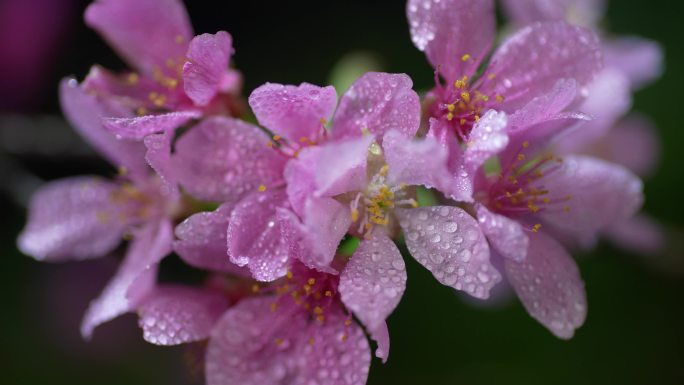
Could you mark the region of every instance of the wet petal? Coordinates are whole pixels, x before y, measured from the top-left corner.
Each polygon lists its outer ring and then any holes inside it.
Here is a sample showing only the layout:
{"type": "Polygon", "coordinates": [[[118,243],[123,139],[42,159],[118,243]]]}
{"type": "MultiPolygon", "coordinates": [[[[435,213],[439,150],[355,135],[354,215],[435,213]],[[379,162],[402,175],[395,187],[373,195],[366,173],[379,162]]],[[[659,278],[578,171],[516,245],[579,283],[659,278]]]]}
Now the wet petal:
{"type": "Polygon", "coordinates": [[[585,321],[587,307],[585,289],[576,264],[572,258],[558,242],[542,233],[530,234],[530,242],[527,258],[522,262],[516,262],[509,259],[505,259],[506,276],[529,314],[545,326],[556,336],[563,339],[568,339],[572,337],[575,329],[579,328],[585,321]]]}
{"type": "Polygon", "coordinates": [[[345,327],[342,312],[330,314],[323,325],[316,322],[308,322],[305,313],[279,311],[271,312],[270,307],[273,299],[265,298],[244,300],[228,311],[220,321],[212,334],[207,351],[206,372],[208,385],[231,385],[302,384],[317,383],[335,385],[355,385],[365,383],[370,365],[370,348],[363,332],[355,323],[345,327]]]}
{"type": "Polygon", "coordinates": [[[179,112],[172,112],[156,115],[147,115],[139,117],[129,118],[104,118],[103,123],[106,128],[119,138],[134,140],[139,141],[148,135],[174,129],[179,127],[202,115],[199,111],[181,111],[179,112]]]}
{"type": "Polygon", "coordinates": [[[487,299],[491,289],[501,278],[499,273],[489,261],[489,248],[476,220],[460,208],[447,206],[434,206],[412,209],[394,209],[405,235],[407,246],[413,257],[431,272],[440,283],[464,291],[477,298],[487,299]]]}
{"type": "Polygon", "coordinates": [[[654,219],[644,214],[638,214],[633,217],[609,227],[604,233],[613,244],[628,252],[634,252],[648,256],[652,256],[663,252],[666,246],[665,227],[659,223],[654,219]]]}
{"type": "Polygon", "coordinates": [[[297,144],[301,143],[300,139],[304,138],[308,141],[317,142],[324,129],[322,120],[330,119],[336,106],[337,94],[333,86],[321,87],[306,83],[296,86],[271,83],[266,83],[253,91],[249,97],[249,103],[260,124],[277,134],[284,137],[297,144]]]}
{"type": "Polygon", "coordinates": [[[138,309],[139,317],[139,325],[143,330],[143,337],[146,341],[156,345],[175,345],[202,340],[208,338],[215,324],[228,307],[228,299],[219,292],[176,285],[165,285],[154,290],[138,309]]]}
{"type": "Polygon", "coordinates": [[[333,196],[362,189],[367,183],[366,167],[369,150],[373,137],[369,135],[349,140],[332,142],[326,145],[318,147],[317,159],[315,167],[316,196],[333,196]]]}
{"type": "Polygon", "coordinates": [[[159,223],[148,223],[133,235],[133,240],[129,245],[126,255],[117,272],[104,289],[100,296],[92,301],[87,310],[81,325],[81,334],[87,339],[91,338],[94,328],[134,309],[151,291],[155,283],[158,264],[162,258],[171,252],[173,236],[171,222],[163,221],[159,223]]]}
{"type": "Polygon", "coordinates": [[[116,184],[97,177],[82,176],[58,180],[44,185],[34,194],[29,205],[27,225],[18,238],[18,247],[22,252],[39,260],[57,261],[72,259],[77,260],[103,256],[115,248],[121,241],[126,222],[119,219],[121,207],[113,201],[112,196],[118,187],[116,184]]]}
{"type": "Polygon", "coordinates": [[[169,130],[162,133],[147,136],[143,141],[147,150],[146,159],[148,163],[162,179],[164,186],[163,193],[167,195],[171,194],[176,195],[178,192],[177,180],[171,157],[171,152],[172,142],[175,135],[175,130],[169,130]]]}
{"type": "Polygon", "coordinates": [[[477,204],[477,216],[480,227],[494,249],[502,256],[519,262],[525,259],[527,254],[529,239],[520,223],[504,216],[489,211],[484,205],[477,204]]]}
{"type": "Polygon", "coordinates": [[[418,95],[412,88],[413,84],[409,76],[405,74],[394,74],[369,72],[357,79],[342,97],[335,115],[332,127],[332,134],[334,139],[359,137],[366,130],[379,139],[390,130],[396,130],[409,137],[413,137],[420,126],[420,103],[418,95]]]}
{"type": "Polygon", "coordinates": [[[561,79],[575,79],[580,87],[587,86],[602,67],[602,55],[598,37],[590,30],[560,22],[549,22],[531,25],[517,32],[503,43],[493,56],[488,71],[494,78],[483,85],[482,92],[489,94],[498,94],[504,96],[504,101],[498,105],[498,109],[510,112],[523,105],[535,97],[548,91],[561,79]]]}
{"type": "Polygon", "coordinates": [[[228,253],[231,261],[239,266],[247,266],[256,280],[263,281],[272,281],[285,275],[289,266],[288,249],[281,234],[276,215],[276,208],[287,206],[287,198],[285,192],[281,190],[267,190],[263,192],[254,192],[238,203],[232,213],[228,227],[227,234],[228,253]]]}
{"type": "Polygon", "coordinates": [[[507,125],[507,118],[506,113],[490,110],[475,124],[470,134],[468,143],[466,145],[464,161],[467,169],[470,173],[474,173],[478,169],[484,164],[486,160],[496,155],[506,147],[509,141],[509,137],[506,133],[507,125]]]}
{"type": "Polygon", "coordinates": [[[214,211],[196,213],[186,219],[175,227],[175,234],[178,239],[174,243],[174,251],[188,264],[195,267],[212,271],[248,276],[249,272],[245,269],[231,263],[228,256],[226,235],[233,206],[232,204],[224,204],[214,211]]]}
{"type": "Polygon", "coordinates": [[[409,0],[407,4],[407,12],[413,44],[420,50],[425,52],[429,61],[446,79],[450,83],[464,75],[470,76],[474,74],[478,66],[488,54],[494,39],[496,30],[494,6],[491,0],[472,1],[468,0],[409,0]]]}
{"type": "Polygon", "coordinates": [[[64,113],[67,119],[80,135],[99,152],[116,167],[123,166],[134,177],[141,177],[147,174],[148,169],[144,159],[145,149],[142,143],[118,139],[103,126],[102,116],[126,116],[127,112],[103,101],[99,101],[93,96],[86,94],[79,86],[75,79],[63,79],[60,84],[60,102],[64,113]]]}
{"type": "Polygon", "coordinates": [[[269,189],[282,181],[282,172],[284,165],[284,159],[268,146],[269,139],[259,128],[240,120],[222,117],[212,117],[204,120],[180,137],[175,144],[174,165],[179,182],[187,192],[198,199],[221,202],[236,202],[247,194],[256,190],[262,185],[269,189]]]}
{"type": "MultiPolygon", "coordinates": [[[[407,277],[404,262],[398,248],[387,236],[382,229],[374,231],[370,239],[364,239],[347,264],[340,277],[339,290],[342,300],[346,307],[354,313],[368,330],[376,331],[385,326],[385,321],[398,305],[405,290],[407,277]]],[[[387,347],[383,350],[385,359],[388,353],[387,347]]],[[[387,337],[387,345],[389,344],[389,337],[387,337]]]]}
{"type": "Polygon", "coordinates": [[[642,115],[631,114],[616,125],[595,147],[590,147],[587,152],[598,157],[614,162],[626,167],[639,176],[649,176],[655,169],[660,159],[660,143],[657,130],[652,121],[642,115]]]}
{"type": "Polygon", "coordinates": [[[556,229],[569,235],[574,235],[580,239],[593,237],[601,228],[618,223],[630,217],[640,208],[643,201],[643,188],[641,180],[629,171],[620,166],[594,158],[581,156],[567,156],[559,169],[546,175],[542,180],[544,188],[549,191],[549,198],[563,202],[564,209],[558,207],[540,211],[538,215],[545,222],[550,224],[556,229]]]}
{"type": "Polygon", "coordinates": [[[220,31],[215,34],[202,34],[192,39],[187,54],[188,61],[184,64],[182,72],[184,92],[197,105],[203,106],[208,104],[219,91],[222,83],[227,74],[230,57],[233,52],[231,35],[224,31],[220,31]]]}
{"type": "Polygon", "coordinates": [[[432,138],[427,138],[415,141],[395,131],[390,131],[384,136],[383,147],[385,159],[389,167],[388,176],[388,182],[392,185],[398,185],[402,183],[409,185],[423,185],[427,187],[441,189],[451,178],[447,165],[447,153],[445,148],[432,138]]]}
{"type": "Polygon", "coordinates": [[[99,32],[130,65],[143,72],[150,73],[156,68],[164,68],[167,59],[177,59],[185,57],[187,46],[193,34],[189,18],[182,2],[178,0],[149,0],[145,1],[129,0],[97,0],[86,9],[85,16],[86,24],[99,32]]]}

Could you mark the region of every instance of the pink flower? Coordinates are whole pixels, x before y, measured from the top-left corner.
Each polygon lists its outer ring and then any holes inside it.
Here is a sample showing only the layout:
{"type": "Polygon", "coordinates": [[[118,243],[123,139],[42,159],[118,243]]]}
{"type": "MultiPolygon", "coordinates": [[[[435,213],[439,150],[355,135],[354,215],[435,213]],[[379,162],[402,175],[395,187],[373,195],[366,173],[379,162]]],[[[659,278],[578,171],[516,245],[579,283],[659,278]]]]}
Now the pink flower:
{"type": "Polygon", "coordinates": [[[495,254],[502,257],[507,279],[530,314],[559,338],[569,338],[584,321],[586,313],[586,301],[583,283],[573,260],[557,239],[574,243],[592,243],[599,232],[632,216],[640,208],[643,198],[641,181],[629,171],[617,165],[586,156],[567,156],[562,159],[549,155],[530,142],[523,142],[516,152],[510,151],[501,156],[501,171],[493,175],[480,172],[476,181],[476,202],[472,209],[476,213],[479,223],[495,254]]]}
{"type": "Polygon", "coordinates": [[[175,128],[201,116],[217,114],[234,115],[239,112],[239,103],[236,97],[241,81],[239,73],[227,68],[233,51],[231,36],[224,31],[192,37],[192,27],[182,2],[177,0],[154,0],[146,1],[124,0],[98,0],[89,6],[85,14],[86,23],[101,34],[134,70],[119,76],[95,65],[80,87],[103,103],[118,105],[117,113],[103,115],[106,127],[122,137],[140,140],[149,134],[175,128]]]}
{"type": "MultiPolygon", "coordinates": [[[[374,258],[375,249],[384,246],[369,243],[357,252],[357,257],[346,265],[341,276],[328,274],[309,269],[300,263],[294,263],[285,277],[270,284],[253,286],[251,295],[245,295],[232,305],[226,294],[240,292],[240,287],[221,287],[215,284],[203,289],[175,286],[161,287],[149,296],[139,309],[141,326],[146,340],[157,345],[175,345],[209,338],[206,354],[206,378],[209,385],[303,383],[313,380],[328,384],[363,384],[366,380],[370,364],[370,348],[361,326],[353,320],[351,310],[378,343],[376,355],[386,360],[389,353],[389,338],[385,320],[397,305],[403,293],[406,280],[405,269],[397,249],[394,262],[374,258]]],[[[382,242],[391,243],[386,237],[382,242]]]]}
{"type": "Polygon", "coordinates": [[[89,338],[96,326],[133,309],[154,286],[158,262],[172,250],[172,222],[181,210],[178,194],[167,189],[157,176],[151,172],[144,159],[154,160],[158,157],[153,150],[147,151],[142,143],[117,139],[114,135],[103,129],[100,116],[107,114],[107,105],[95,101],[71,80],[64,80],[61,86],[60,94],[64,112],[80,134],[110,161],[126,170],[117,180],[110,181],[94,176],[72,177],[48,183],[34,195],[30,204],[28,221],[17,242],[21,251],[39,260],[51,261],[80,260],[104,256],[114,250],[124,237],[131,237],[125,257],[118,271],[98,298],[91,303],[82,324],[82,334],[89,338]]]}
{"type": "Polygon", "coordinates": [[[582,114],[564,112],[575,98],[577,90],[589,83],[603,63],[597,37],[590,31],[560,22],[535,24],[523,29],[504,41],[486,63],[495,34],[495,18],[492,1],[441,0],[410,0],[406,6],[413,42],[426,56],[435,69],[436,87],[429,93],[429,135],[437,138],[449,151],[449,165],[457,184],[450,193],[456,200],[471,201],[473,174],[484,160],[502,150],[510,142],[515,142],[517,137],[531,134],[549,137],[557,133],[558,129],[588,119],[582,114]],[[509,115],[524,115],[525,119],[506,123],[504,114],[495,119],[486,113],[491,110],[501,111],[509,115]],[[477,69],[486,62],[484,73],[478,74],[477,69]]]}
{"type": "MultiPolygon", "coordinates": [[[[593,117],[592,121],[573,133],[562,138],[555,146],[560,154],[583,153],[602,158],[625,166],[642,177],[652,172],[658,160],[659,144],[657,132],[650,121],[645,117],[635,114],[626,115],[631,107],[632,92],[657,79],[662,72],[663,53],[661,47],[655,42],[632,36],[604,37],[602,44],[605,60],[605,67],[588,87],[588,96],[579,109],[593,117]]],[[[520,26],[530,22],[562,19],[592,28],[601,34],[600,22],[604,15],[605,5],[601,0],[506,0],[504,4],[512,21],[520,26]]],[[[642,214],[617,224],[606,230],[606,236],[627,250],[650,254],[661,251],[664,245],[663,231],[655,221],[642,214]]]]}

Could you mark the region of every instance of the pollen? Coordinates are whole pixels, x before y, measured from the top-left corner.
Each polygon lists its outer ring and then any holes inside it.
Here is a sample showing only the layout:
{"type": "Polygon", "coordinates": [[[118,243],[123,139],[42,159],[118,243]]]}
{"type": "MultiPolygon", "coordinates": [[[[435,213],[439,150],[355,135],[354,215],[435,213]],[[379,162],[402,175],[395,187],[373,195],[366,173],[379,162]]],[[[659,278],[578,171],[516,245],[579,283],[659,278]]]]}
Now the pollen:
{"type": "Polygon", "coordinates": [[[258,189],[259,192],[263,192],[266,191],[267,187],[266,186],[262,184],[262,185],[259,186],[258,189]]]}
{"type": "Polygon", "coordinates": [[[470,97],[470,93],[466,91],[465,91],[460,94],[460,95],[463,100],[467,103],[470,103],[471,98],[470,97]]]}
{"type": "Polygon", "coordinates": [[[127,80],[126,78],[128,84],[131,85],[137,84],[139,80],[139,75],[136,73],[131,73],[127,76],[127,80]]]}
{"type": "Polygon", "coordinates": [[[496,101],[500,103],[502,103],[504,101],[504,97],[502,95],[498,94],[495,97],[496,101]]]}
{"type": "Polygon", "coordinates": [[[538,223],[536,224],[532,227],[532,232],[536,233],[540,230],[541,226],[542,225],[538,223]]]}
{"type": "Polygon", "coordinates": [[[471,58],[470,54],[464,54],[461,58],[461,59],[463,62],[467,61],[471,58]]]}
{"type": "Polygon", "coordinates": [[[359,218],[359,210],[357,209],[352,209],[351,214],[352,223],[353,222],[357,222],[359,218]]]}

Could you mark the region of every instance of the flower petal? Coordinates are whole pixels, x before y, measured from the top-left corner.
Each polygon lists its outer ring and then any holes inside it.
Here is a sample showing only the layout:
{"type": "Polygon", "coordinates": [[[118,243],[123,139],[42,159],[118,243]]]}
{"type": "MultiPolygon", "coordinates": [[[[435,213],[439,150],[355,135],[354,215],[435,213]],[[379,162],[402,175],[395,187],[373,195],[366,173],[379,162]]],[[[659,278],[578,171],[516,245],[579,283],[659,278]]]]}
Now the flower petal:
{"type": "Polygon", "coordinates": [[[447,153],[444,147],[431,137],[415,141],[396,131],[389,131],[384,137],[382,145],[386,162],[389,167],[388,176],[388,183],[393,186],[402,183],[409,185],[422,185],[432,188],[442,189],[447,181],[452,179],[447,167],[447,153]]]}
{"type": "Polygon", "coordinates": [[[144,1],[130,0],[97,0],[86,9],[85,16],[86,24],[100,33],[110,44],[130,65],[143,72],[150,73],[156,68],[165,68],[166,59],[177,59],[184,58],[187,50],[187,44],[192,37],[192,29],[189,18],[182,2],[178,0],[148,0],[144,1]]]}
{"type": "Polygon", "coordinates": [[[259,128],[241,120],[224,117],[212,117],[204,120],[180,137],[175,144],[174,165],[179,182],[187,192],[198,199],[221,202],[236,202],[247,194],[256,190],[261,184],[268,188],[282,181],[283,158],[267,146],[269,139],[259,128]]]}
{"type": "Polygon", "coordinates": [[[187,123],[193,119],[199,118],[202,114],[198,111],[181,111],[177,112],[172,112],[156,115],[147,115],[139,117],[129,118],[103,118],[103,125],[120,139],[128,139],[138,141],[151,134],[163,132],[177,128],[187,123]]]}
{"type": "Polygon", "coordinates": [[[553,228],[557,230],[580,239],[587,239],[594,236],[596,232],[606,227],[617,223],[630,217],[640,208],[643,201],[643,188],[641,180],[629,171],[620,166],[594,158],[581,156],[567,156],[564,160],[560,168],[553,172],[548,173],[542,180],[544,188],[548,190],[550,199],[563,202],[567,209],[562,210],[558,209],[541,210],[538,215],[545,222],[551,224],[553,228]]]}
{"type": "Polygon", "coordinates": [[[598,38],[592,31],[562,22],[536,23],[519,31],[505,41],[493,55],[488,71],[494,78],[485,82],[480,91],[486,94],[496,94],[504,96],[504,101],[498,105],[499,109],[510,112],[525,104],[533,98],[548,91],[561,79],[575,79],[580,87],[587,86],[602,67],[602,53],[598,38]]]}
{"type": "Polygon", "coordinates": [[[509,259],[505,260],[506,276],[529,314],[541,323],[559,338],[568,339],[572,337],[575,330],[584,323],[587,307],[584,285],[575,262],[558,242],[542,233],[531,234],[527,258],[521,262],[516,262],[509,259]]]}
{"type": "Polygon", "coordinates": [[[121,241],[126,224],[117,217],[121,209],[114,201],[111,195],[118,189],[116,184],[97,177],[84,176],[69,178],[51,182],[43,186],[34,194],[29,205],[27,225],[18,238],[18,247],[22,252],[39,260],[58,261],[72,259],[79,260],[103,256],[114,249],[121,241]]]}
{"type": "Polygon", "coordinates": [[[214,326],[228,307],[228,299],[219,292],[177,285],[167,285],[155,289],[142,304],[138,309],[139,317],[138,323],[143,330],[143,337],[146,341],[156,345],[162,345],[166,346],[198,341],[208,338],[214,326]]]}
{"type": "Polygon", "coordinates": [[[129,245],[126,255],[118,271],[103,290],[99,297],[91,301],[81,325],[81,334],[87,339],[91,338],[94,328],[134,309],[151,291],[155,283],[158,264],[162,258],[171,252],[173,236],[171,223],[165,220],[158,223],[153,222],[145,224],[134,236],[133,240],[129,245]]]}
{"type": "Polygon", "coordinates": [[[369,150],[373,137],[369,135],[349,140],[337,141],[318,147],[317,160],[315,166],[316,196],[332,196],[362,189],[367,183],[366,167],[369,150]]]}
{"type": "Polygon", "coordinates": [[[501,152],[508,144],[509,138],[506,132],[508,119],[504,112],[498,112],[494,110],[490,110],[475,124],[470,134],[468,143],[466,145],[464,160],[467,170],[473,173],[483,165],[485,161],[501,152]]]}
{"type": "Polygon", "coordinates": [[[219,91],[222,83],[227,74],[230,57],[233,52],[231,35],[224,31],[220,31],[215,34],[202,34],[192,39],[187,54],[188,61],[183,65],[183,84],[186,95],[197,105],[204,106],[208,104],[219,91]]]}
{"type": "Polygon", "coordinates": [[[405,235],[407,246],[413,257],[431,272],[440,283],[464,291],[477,298],[486,299],[491,289],[501,278],[499,273],[489,261],[489,247],[475,219],[458,207],[444,206],[434,206],[412,209],[394,209],[405,235]]]}
{"type": "Polygon", "coordinates": [[[397,74],[368,72],[357,79],[344,94],[341,99],[334,118],[331,132],[334,139],[359,137],[366,130],[379,139],[391,129],[396,130],[409,137],[414,137],[420,125],[421,114],[419,97],[412,88],[413,84],[409,76],[405,74],[397,74]]]}
{"type": "MultiPolygon", "coordinates": [[[[348,309],[352,311],[365,326],[369,330],[380,330],[385,324],[385,320],[394,310],[399,303],[406,287],[406,273],[404,261],[397,247],[387,236],[382,229],[374,231],[370,239],[364,239],[347,264],[340,277],[339,290],[342,301],[348,309]]],[[[390,351],[382,349],[385,359],[390,351]]]]}
{"type": "Polygon", "coordinates": [[[229,222],[233,208],[233,204],[223,204],[217,210],[210,212],[201,212],[192,215],[176,226],[175,234],[178,239],[174,243],[174,251],[189,265],[202,269],[245,276],[249,276],[249,272],[245,269],[231,263],[228,256],[226,236],[229,222]]]}
{"type": "Polygon", "coordinates": [[[495,250],[501,255],[506,258],[519,262],[524,260],[527,254],[529,241],[528,237],[520,223],[504,216],[496,214],[488,210],[484,205],[477,204],[477,216],[480,227],[495,250]]]}
{"type": "Polygon", "coordinates": [[[302,140],[317,142],[324,129],[323,122],[332,116],[337,102],[337,94],[333,86],[321,87],[306,83],[296,86],[271,83],[266,83],[253,91],[249,97],[249,103],[259,123],[273,132],[288,139],[294,143],[299,144],[302,140]]]}
{"type": "Polygon", "coordinates": [[[663,69],[663,49],[657,42],[637,37],[630,36],[613,40],[604,45],[605,61],[607,67],[616,68],[628,77],[633,89],[638,89],[656,80],[662,75],[663,69]]]}
{"type": "Polygon", "coordinates": [[[407,12],[412,40],[415,46],[420,50],[425,52],[429,61],[445,78],[449,83],[465,75],[469,76],[473,75],[482,61],[488,54],[495,37],[496,30],[494,6],[493,1],[489,0],[472,1],[468,0],[409,0],[407,4],[407,12]]]}
{"type": "Polygon", "coordinates": [[[274,313],[270,309],[273,298],[262,297],[247,299],[227,311],[216,327],[209,342],[206,358],[207,385],[243,385],[323,383],[333,385],[354,385],[366,383],[370,363],[370,348],[363,332],[354,322],[345,328],[343,315],[335,313],[329,315],[323,325],[307,321],[305,313],[278,311],[274,313]]]}
{"type": "Polygon", "coordinates": [[[239,266],[247,266],[256,280],[263,281],[272,281],[285,275],[289,266],[288,249],[281,234],[276,214],[276,208],[288,206],[285,191],[275,189],[252,193],[238,203],[232,213],[228,227],[227,234],[228,253],[231,261],[239,266]]]}
{"type": "Polygon", "coordinates": [[[142,143],[118,139],[103,127],[102,116],[127,116],[127,112],[85,93],[74,79],[63,79],[60,84],[60,101],[62,109],[67,119],[80,135],[116,167],[120,166],[125,167],[132,177],[142,177],[146,175],[148,169],[144,160],[145,149],[142,143]]]}
{"type": "Polygon", "coordinates": [[[167,130],[162,133],[150,135],[144,138],[144,143],[147,150],[146,159],[148,163],[162,179],[164,187],[162,193],[166,195],[178,195],[177,179],[171,157],[171,152],[172,142],[175,135],[175,130],[167,130]]]}
{"type": "Polygon", "coordinates": [[[635,252],[647,256],[651,256],[664,252],[666,244],[665,228],[654,219],[644,214],[638,214],[633,217],[609,227],[604,233],[612,243],[624,250],[630,252],[635,252]]]}

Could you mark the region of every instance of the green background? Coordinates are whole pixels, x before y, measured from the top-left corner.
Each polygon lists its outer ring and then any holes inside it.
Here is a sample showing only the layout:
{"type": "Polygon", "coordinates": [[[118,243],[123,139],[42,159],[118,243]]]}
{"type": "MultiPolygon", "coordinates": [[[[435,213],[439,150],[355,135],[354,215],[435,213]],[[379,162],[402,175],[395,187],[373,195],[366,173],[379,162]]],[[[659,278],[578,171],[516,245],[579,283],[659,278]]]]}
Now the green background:
{"type": "MultiPolygon", "coordinates": [[[[666,55],[664,76],[656,83],[636,94],[634,107],[656,121],[662,140],[661,168],[646,184],[646,211],[667,225],[668,250],[661,255],[644,257],[625,253],[603,243],[590,255],[577,255],[588,293],[589,311],[586,323],[571,341],[560,341],[531,319],[517,301],[505,301],[492,307],[477,306],[437,283],[430,274],[408,258],[408,289],[398,309],[389,319],[392,347],[386,366],[374,359],[368,384],[684,384],[684,337],[682,295],[684,291],[684,206],[682,202],[682,110],[682,7],[679,2],[660,0],[615,0],[609,5],[606,27],[616,34],[634,34],[661,42],[666,55]]],[[[78,337],[79,321],[89,299],[95,296],[113,270],[114,261],[96,261],[77,264],[42,264],[18,253],[13,242],[24,221],[23,207],[9,194],[2,192],[0,280],[0,384],[175,384],[194,383],[185,367],[192,366],[193,354],[182,348],[160,348],[143,343],[134,316],[126,316],[100,328],[89,344],[78,337]]],[[[432,73],[423,55],[411,45],[402,1],[251,2],[247,3],[192,1],[187,5],[198,33],[224,29],[232,33],[236,48],[235,65],[245,74],[245,93],[266,81],[325,84],[335,63],[345,54],[361,50],[374,53],[386,71],[409,73],[419,90],[431,87],[432,73]]],[[[47,69],[51,81],[46,83],[34,106],[23,112],[30,115],[57,114],[56,88],[59,77],[71,73],[83,78],[92,62],[119,69],[123,65],[102,41],[84,26],[79,16],[87,2],[73,4],[73,23],[56,59],[47,69]]],[[[88,152],[46,158],[32,154],[10,154],[11,162],[45,179],[85,173],[113,174],[111,169],[88,152]]],[[[181,268],[173,258],[164,264],[165,274],[172,275],[181,268]]],[[[1,183],[15,183],[10,177],[1,183]]]]}

